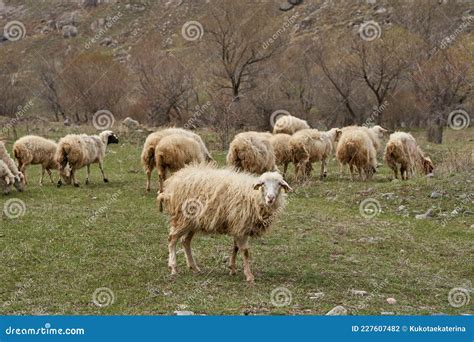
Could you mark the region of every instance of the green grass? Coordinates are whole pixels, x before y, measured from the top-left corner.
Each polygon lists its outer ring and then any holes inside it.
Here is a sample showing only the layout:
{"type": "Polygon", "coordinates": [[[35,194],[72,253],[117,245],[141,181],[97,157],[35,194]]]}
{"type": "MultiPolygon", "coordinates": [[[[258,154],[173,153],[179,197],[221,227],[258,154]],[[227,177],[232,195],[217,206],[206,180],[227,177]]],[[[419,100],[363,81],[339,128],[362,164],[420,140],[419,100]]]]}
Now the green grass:
{"type": "MultiPolygon", "coordinates": [[[[20,198],[27,207],[23,217],[12,219],[2,215],[0,233],[0,314],[169,314],[185,308],[199,314],[324,314],[336,305],[343,305],[353,314],[379,314],[386,310],[398,314],[473,313],[473,300],[458,309],[448,303],[448,293],[453,287],[471,286],[474,279],[473,260],[474,216],[464,215],[449,218],[444,226],[439,216],[426,220],[415,220],[415,211],[423,212],[432,207],[439,213],[449,213],[457,206],[472,212],[472,201],[463,201],[458,195],[473,195],[473,172],[460,173],[428,179],[421,177],[404,182],[390,182],[388,168],[383,166],[372,182],[351,182],[348,177],[338,178],[336,162],[331,160],[328,179],[322,182],[317,179],[316,165],[312,180],[303,185],[293,184],[295,192],[289,195],[289,205],[269,234],[251,242],[252,265],[256,280],[255,286],[248,286],[243,277],[240,255],[238,276],[229,276],[226,262],[231,248],[231,237],[198,235],[193,242],[193,249],[203,273],[196,275],[186,268],[183,251],[178,252],[179,275],[172,279],[167,268],[167,217],[156,210],[155,193],[144,193],[145,179],[139,161],[142,140],[122,139],[121,143],[110,147],[105,164],[110,184],[102,183],[98,167],[93,165],[92,185],[84,186],[85,169],[80,171],[81,189],[65,186],[59,189],[47,182],[42,188],[38,184],[40,167],[34,166],[28,169],[30,184],[25,192],[0,197],[0,209],[8,199],[20,198]],[[379,201],[382,210],[375,218],[365,219],[359,212],[359,203],[366,198],[373,198],[379,201]],[[92,300],[94,291],[101,287],[109,288],[114,292],[115,302],[105,307],[97,307],[92,300]],[[278,307],[271,304],[271,291],[278,287],[286,287],[293,298],[288,306],[278,307]],[[368,291],[368,296],[355,296],[350,293],[351,289],[368,291]],[[442,198],[433,199],[428,196],[435,190],[445,192],[442,198]],[[396,209],[404,204],[410,212],[406,218],[396,209]],[[397,304],[391,305],[386,302],[387,297],[397,298],[397,304]],[[324,292],[323,298],[310,299],[317,292],[324,292]]],[[[472,151],[473,144],[467,140],[472,131],[447,132],[447,145],[428,145],[422,140],[422,146],[439,162],[442,155],[449,149],[472,151]]],[[[225,152],[212,152],[220,164],[224,164],[225,152]]],[[[55,137],[65,132],[54,132],[55,137]]]]}

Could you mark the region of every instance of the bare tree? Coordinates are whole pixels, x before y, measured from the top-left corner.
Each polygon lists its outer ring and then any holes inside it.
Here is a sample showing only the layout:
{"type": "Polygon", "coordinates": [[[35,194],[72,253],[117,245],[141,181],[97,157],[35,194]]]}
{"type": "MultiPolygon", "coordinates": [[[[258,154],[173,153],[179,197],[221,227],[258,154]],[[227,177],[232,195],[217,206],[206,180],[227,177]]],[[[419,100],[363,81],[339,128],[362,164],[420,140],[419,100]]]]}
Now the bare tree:
{"type": "Polygon", "coordinates": [[[39,72],[39,77],[41,82],[44,87],[45,100],[53,112],[57,121],[59,121],[59,114],[64,120],[66,117],[65,108],[64,106],[63,95],[60,90],[62,86],[60,85],[61,80],[60,76],[60,72],[57,65],[57,63],[54,59],[46,64],[46,62],[41,64],[38,70],[39,72]]]}

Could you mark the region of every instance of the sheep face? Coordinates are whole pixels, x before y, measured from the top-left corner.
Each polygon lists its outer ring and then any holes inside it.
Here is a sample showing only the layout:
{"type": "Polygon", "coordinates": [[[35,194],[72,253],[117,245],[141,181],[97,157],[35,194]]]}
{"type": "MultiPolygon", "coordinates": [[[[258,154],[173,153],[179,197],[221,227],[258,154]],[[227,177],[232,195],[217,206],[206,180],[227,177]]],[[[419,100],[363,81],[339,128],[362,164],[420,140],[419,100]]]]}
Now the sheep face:
{"type": "Polygon", "coordinates": [[[112,134],[108,136],[107,140],[107,144],[118,144],[119,142],[119,140],[116,134],[114,133],[112,133],[112,134]]]}
{"type": "Polygon", "coordinates": [[[278,172],[266,172],[260,176],[258,180],[254,185],[254,190],[260,190],[262,199],[267,206],[272,206],[277,200],[281,192],[281,189],[283,189],[287,192],[292,191],[291,187],[288,184],[278,172]]]}
{"type": "Polygon", "coordinates": [[[16,189],[20,192],[21,192],[24,190],[25,184],[25,178],[22,172],[19,172],[17,176],[14,177],[14,185],[16,189]]]}
{"type": "Polygon", "coordinates": [[[72,182],[71,172],[72,170],[71,166],[68,164],[67,163],[65,167],[60,169],[60,176],[67,185],[70,185],[72,182]]]}
{"type": "Polygon", "coordinates": [[[434,164],[433,163],[429,157],[424,157],[422,161],[423,170],[425,174],[429,174],[433,172],[434,168],[434,164]]]}
{"type": "Polygon", "coordinates": [[[388,130],[378,125],[376,125],[372,127],[372,129],[377,135],[380,139],[382,139],[384,135],[384,134],[388,132],[388,130]]]}

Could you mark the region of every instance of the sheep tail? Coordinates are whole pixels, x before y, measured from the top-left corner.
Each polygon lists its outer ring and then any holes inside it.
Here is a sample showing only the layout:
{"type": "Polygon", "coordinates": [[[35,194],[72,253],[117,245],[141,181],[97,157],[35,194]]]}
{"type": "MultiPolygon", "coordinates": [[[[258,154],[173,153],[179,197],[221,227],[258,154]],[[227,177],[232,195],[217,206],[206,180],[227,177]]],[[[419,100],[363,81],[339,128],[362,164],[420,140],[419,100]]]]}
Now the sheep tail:
{"type": "Polygon", "coordinates": [[[145,168],[147,168],[149,170],[153,170],[153,169],[155,165],[155,148],[153,147],[149,147],[145,152],[144,160],[145,168]]]}
{"type": "Polygon", "coordinates": [[[163,212],[163,202],[168,202],[170,198],[170,195],[162,192],[157,197],[157,202],[160,212],[163,212]]]}

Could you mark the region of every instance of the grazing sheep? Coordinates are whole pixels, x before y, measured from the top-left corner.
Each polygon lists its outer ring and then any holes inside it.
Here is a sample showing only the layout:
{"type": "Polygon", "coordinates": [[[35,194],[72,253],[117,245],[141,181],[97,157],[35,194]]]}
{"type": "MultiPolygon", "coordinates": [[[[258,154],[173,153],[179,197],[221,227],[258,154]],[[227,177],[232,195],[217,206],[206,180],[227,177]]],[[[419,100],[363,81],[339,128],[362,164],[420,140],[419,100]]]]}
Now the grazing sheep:
{"type": "Polygon", "coordinates": [[[15,179],[14,184],[15,188],[21,193],[24,189],[25,183],[25,178],[23,174],[18,168],[14,161],[10,156],[8,152],[4,143],[0,141],[0,160],[1,160],[6,164],[10,171],[13,175],[15,179]]]}
{"type": "Polygon", "coordinates": [[[12,191],[12,186],[15,182],[15,177],[10,170],[7,164],[2,160],[0,160],[0,183],[2,190],[4,194],[8,194],[12,191]]]}
{"type": "Polygon", "coordinates": [[[87,172],[86,184],[89,184],[90,178],[90,165],[94,163],[98,163],[103,177],[104,182],[108,182],[103,169],[103,160],[105,156],[106,150],[108,144],[118,143],[118,138],[112,131],[108,130],[102,132],[98,135],[94,135],[90,136],[85,134],[77,135],[74,134],[68,135],[60,139],[55,156],[55,160],[58,165],[60,176],[58,183],[59,188],[62,184],[61,178],[68,184],[73,183],[77,188],[80,184],[76,181],[75,174],[76,170],[86,166],[87,172]]]}
{"type": "Polygon", "coordinates": [[[273,134],[281,133],[285,133],[291,135],[300,130],[305,129],[309,129],[310,127],[306,121],[290,115],[285,115],[278,118],[274,125],[273,130],[273,134]]]}
{"type": "Polygon", "coordinates": [[[196,140],[179,134],[172,135],[169,135],[161,139],[156,148],[155,153],[156,166],[159,176],[159,191],[163,192],[163,183],[166,178],[167,170],[174,172],[193,162],[201,163],[205,161],[205,157],[199,144],[196,140]]]}
{"type": "Polygon", "coordinates": [[[251,173],[260,174],[269,171],[275,171],[276,169],[274,150],[270,142],[271,134],[251,131],[237,134],[231,142],[227,156],[227,165],[231,166],[241,171],[246,171],[251,173]]]}
{"type": "Polygon", "coordinates": [[[166,136],[173,134],[179,134],[193,139],[198,142],[203,153],[205,155],[206,161],[214,161],[210,154],[208,150],[200,136],[190,131],[180,128],[167,128],[150,134],[145,141],[143,149],[141,155],[141,161],[147,176],[146,191],[150,191],[151,174],[156,165],[155,158],[155,151],[156,147],[161,139],[166,136]]]}
{"type": "Polygon", "coordinates": [[[286,177],[286,174],[289,163],[293,160],[289,143],[291,138],[291,135],[283,133],[279,133],[271,136],[270,139],[270,143],[273,148],[275,156],[275,161],[276,165],[283,165],[283,177],[286,177]]]}
{"type": "Polygon", "coordinates": [[[412,175],[417,167],[423,171],[426,174],[433,173],[434,165],[429,157],[426,157],[421,149],[417,144],[415,139],[411,134],[403,132],[396,132],[391,134],[388,142],[385,148],[384,158],[387,164],[393,171],[396,179],[398,176],[398,164],[400,164],[400,173],[402,180],[407,180],[412,175]]]}
{"type": "Polygon", "coordinates": [[[195,271],[199,271],[192,254],[191,247],[191,240],[196,232],[227,234],[234,238],[234,244],[230,261],[231,274],[236,274],[236,257],[239,250],[242,254],[244,262],[244,273],[248,282],[252,283],[255,279],[250,269],[248,245],[248,238],[253,236],[258,237],[265,233],[270,227],[275,218],[284,208],[286,195],[280,190],[291,191],[290,187],[278,172],[267,172],[258,177],[242,172],[226,169],[221,169],[208,165],[189,165],[177,172],[165,182],[164,192],[157,197],[158,203],[165,202],[167,210],[171,217],[168,241],[169,255],[169,266],[172,274],[177,274],[176,255],[176,245],[181,236],[185,252],[188,266],[195,271]]]}
{"type": "Polygon", "coordinates": [[[13,153],[18,162],[18,166],[25,178],[25,182],[27,185],[26,168],[29,165],[36,165],[40,164],[42,167],[42,172],[39,184],[42,185],[45,171],[47,171],[52,183],[54,183],[51,172],[51,169],[57,169],[57,164],[54,158],[57,147],[57,145],[54,141],[37,136],[29,135],[30,136],[25,136],[16,141],[13,147],[13,153]]]}
{"type": "Polygon", "coordinates": [[[327,160],[333,152],[336,144],[342,131],[336,127],[326,132],[321,132],[315,129],[306,129],[296,132],[291,138],[289,143],[295,166],[295,173],[297,178],[303,178],[309,175],[312,169],[312,162],[321,161],[321,167],[320,178],[322,179],[327,176],[327,160]]]}
{"type": "Polygon", "coordinates": [[[361,178],[364,178],[363,173],[365,174],[365,179],[370,179],[376,171],[377,164],[376,155],[376,151],[373,142],[365,130],[360,129],[348,130],[343,132],[339,140],[336,150],[336,156],[342,168],[345,164],[349,164],[351,176],[351,180],[353,180],[354,166],[356,167],[361,178]]]}
{"type": "Polygon", "coordinates": [[[373,144],[376,151],[380,151],[379,150],[381,146],[381,141],[379,140],[383,139],[384,134],[388,132],[388,130],[378,125],[376,125],[372,127],[361,126],[357,126],[353,125],[355,126],[348,126],[341,129],[342,131],[343,132],[356,129],[362,130],[368,134],[373,144]]]}

